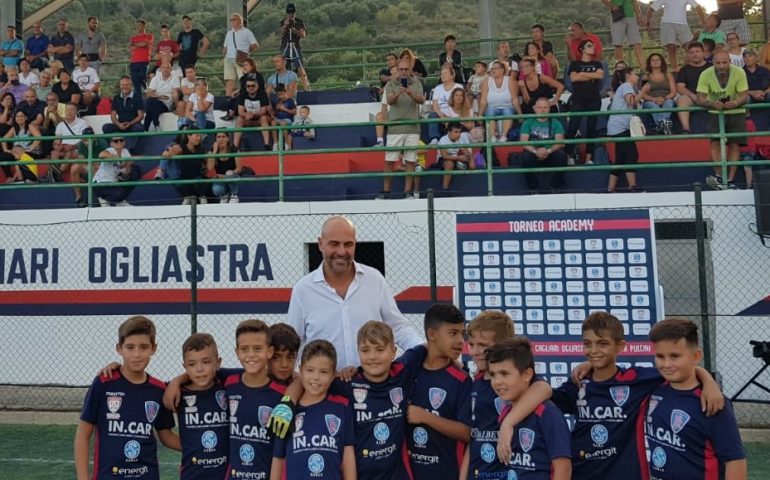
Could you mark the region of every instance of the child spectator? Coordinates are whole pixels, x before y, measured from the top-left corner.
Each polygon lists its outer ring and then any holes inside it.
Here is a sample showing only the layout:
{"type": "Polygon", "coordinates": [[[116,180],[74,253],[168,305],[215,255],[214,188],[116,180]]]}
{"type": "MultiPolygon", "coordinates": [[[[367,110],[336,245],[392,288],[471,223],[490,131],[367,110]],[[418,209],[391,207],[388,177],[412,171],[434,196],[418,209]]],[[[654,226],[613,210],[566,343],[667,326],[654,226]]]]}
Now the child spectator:
{"type": "MultiPolygon", "coordinates": [[[[295,118],[294,117],[293,125],[298,126],[305,126],[312,125],[313,121],[310,115],[310,106],[301,106],[299,112],[295,118]]],[[[306,129],[298,128],[293,130],[292,131],[292,135],[298,137],[303,137],[310,140],[315,140],[315,128],[306,129]]]]}
{"type": "Polygon", "coordinates": [[[711,39],[707,38],[702,42],[704,53],[704,59],[709,66],[713,64],[713,55],[716,48],[716,43],[711,39]]]}
{"type": "Polygon", "coordinates": [[[459,478],[465,448],[471,437],[471,395],[472,383],[467,374],[452,362],[461,355],[463,347],[464,317],[459,308],[449,304],[435,304],[425,312],[424,325],[428,348],[427,358],[418,372],[414,385],[414,390],[408,410],[407,443],[410,464],[414,477],[419,479],[440,478],[459,478]]]}
{"type": "Polygon", "coordinates": [[[328,394],[329,387],[334,379],[337,360],[336,352],[333,345],[325,340],[313,340],[303,348],[300,370],[304,391],[298,403],[297,413],[294,419],[294,432],[290,438],[277,441],[270,477],[271,480],[302,480],[316,476],[332,479],[351,480],[356,479],[356,470],[354,426],[353,410],[347,397],[328,394]]]}
{"type": "Polygon", "coordinates": [[[149,478],[158,478],[157,442],[153,430],[164,445],[177,450],[181,450],[180,438],[171,431],[174,426],[173,414],[161,405],[165,384],[161,381],[148,375],[145,370],[156,350],[156,331],[154,323],[143,316],[134,316],[122,323],[118,330],[117,352],[123,359],[123,365],[108,377],[100,376],[95,378],[86,396],[75,436],[75,465],[78,479],[128,478],[143,475],[149,478]],[[89,475],[89,445],[92,436],[97,436],[94,445],[93,476],[89,475]]]}
{"type": "Polygon", "coordinates": [[[730,402],[726,402],[724,410],[709,418],[701,410],[703,389],[695,370],[702,358],[702,352],[699,347],[697,327],[692,321],[681,318],[671,318],[655,323],[650,332],[650,340],[653,344],[656,366],[666,381],[652,392],[646,410],[644,433],[649,453],[649,476],[661,480],[675,480],[695,478],[723,478],[727,480],[745,480],[747,476],[747,464],[735,416],[730,402]]]}
{"type": "MultiPolygon", "coordinates": [[[[439,150],[438,155],[439,163],[445,171],[475,169],[471,147],[463,146],[472,143],[470,133],[462,131],[462,125],[458,123],[450,123],[448,127],[447,132],[438,142],[439,150]]],[[[448,193],[450,185],[452,179],[452,175],[444,175],[442,178],[442,188],[441,192],[442,196],[448,193]]]]}
{"type": "Polygon", "coordinates": [[[225,389],[215,376],[221,363],[216,342],[210,334],[196,333],[187,338],[182,347],[184,367],[190,382],[182,387],[183,402],[177,407],[177,416],[179,420],[179,432],[182,448],[182,460],[180,468],[180,480],[188,480],[206,478],[224,478],[228,468],[229,421],[227,412],[228,404],[225,389]]]}
{"type": "MultiPolygon", "coordinates": [[[[508,478],[547,480],[570,480],[572,471],[570,456],[569,429],[561,413],[550,400],[540,404],[535,410],[516,426],[510,459],[508,478]]],[[[524,337],[515,337],[503,341],[489,348],[486,353],[486,360],[492,386],[502,401],[517,403],[524,393],[529,389],[534,378],[534,361],[529,340],[524,337]]],[[[501,416],[505,418],[510,407],[503,409],[501,416]]]]}
{"type": "MultiPolygon", "coordinates": [[[[285,85],[280,83],[276,86],[277,98],[274,100],[273,107],[275,118],[270,124],[274,126],[283,125],[291,125],[297,112],[296,103],[293,98],[290,97],[285,85]]],[[[290,150],[292,145],[292,138],[290,129],[283,131],[285,143],[285,150],[290,150]]],[[[279,146],[278,143],[278,131],[273,131],[273,150],[277,151],[279,146]]]]}

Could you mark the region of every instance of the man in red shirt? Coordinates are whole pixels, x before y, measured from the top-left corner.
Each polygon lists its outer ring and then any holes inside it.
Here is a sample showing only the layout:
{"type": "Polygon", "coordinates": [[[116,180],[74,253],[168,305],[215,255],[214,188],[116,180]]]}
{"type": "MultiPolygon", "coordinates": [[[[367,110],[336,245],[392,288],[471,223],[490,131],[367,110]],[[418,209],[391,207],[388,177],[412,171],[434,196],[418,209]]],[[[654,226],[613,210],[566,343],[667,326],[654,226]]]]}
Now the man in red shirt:
{"type": "Polygon", "coordinates": [[[173,67],[176,63],[180,54],[180,46],[176,41],[171,38],[171,33],[168,24],[162,24],[160,28],[161,39],[157,45],[155,57],[156,63],[156,68],[158,68],[165,62],[169,63],[173,67]]]}
{"type": "Polygon", "coordinates": [[[136,23],[137,34],[131,37],[130,42],[130,74],[133,86],[137,96],[141,98],[143,89],[146,87],[146,81],[147,69],[150,59],[150,54],[154,40],[153,34],[145,32],[146,26],[145,20],[139,19],[136,23]]]}
{"type": "Polygon", "coordinates": [[[600,38],[594,34],[586,32],[582,23],[578,22],[574,22],[569,26],[568,33],[565,39],[569,61],[575,61],[580,60],[582,55],[578,50],[580,43],[584,40],[590,40],[593,42],[595,49],[594,60],[602,61],[602,44],[600,38]]]}

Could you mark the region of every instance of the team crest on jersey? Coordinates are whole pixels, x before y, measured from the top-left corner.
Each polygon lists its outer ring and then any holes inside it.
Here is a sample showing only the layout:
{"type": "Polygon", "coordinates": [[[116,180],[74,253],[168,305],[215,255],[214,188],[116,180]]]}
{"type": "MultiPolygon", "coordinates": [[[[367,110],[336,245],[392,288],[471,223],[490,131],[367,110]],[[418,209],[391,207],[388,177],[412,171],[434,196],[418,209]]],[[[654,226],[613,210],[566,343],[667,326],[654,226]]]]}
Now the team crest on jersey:
{"type": "Polygon", "coordinates": [[[231,417],[235,417],[238,407],[239,401],[236,399],[230,399],[229,402],[229,409],[230,415],[231,417]]]}
{"type": "Polygon", "coordinates": [[[444,402],[446,397],[447,392],[443,389],[436,387],[431,387],[429,390],[429,401],[431,405],[434,410],[438,409],[444,402]]]}
{"type": "Polygon", "coordinates": [[[497,396],[494,400],[494,405],[498,416],[502,413],[503,409],[510,405],[510,402],[504,400],[497,396]]]}
{"type": "Polygon", "coordinates": [[[403,400],[403,391],[401,387],[395,387],[397,388],[392,388],[389,392],[390,399],[394,406],[400,405],[403,400]]]}
{"type": "Polygon", "coordinates": [[[610,388],[610,394],[612,399],[617,406],[622,407],[627,401],[630,395],[630,386],[617,386],[610,388]]]}
{"type": "Polygon", "coordinates": [[[149,423],[152,423],[156,418],[159,411],[159,404],[154,401],[145,401],[145,409],[146,417],[149,423]]]}
{"type": "Polygon", "coordinates": [[[355,402],[356,403],[363,403],[366,399],[368,393],[367,389],[363,388],[354,388],[353,390],[353,394],[355,402]]]}
{"type": "Polygon", "coordinates": [[[672,429],[675,434],[679,433],[687,424],[691,418],[689,414],[683,411],[678,409],[674,409],[671,414],[670,423],[672,429]]]}
{"type": "Polygon", "coordinates": [[[651,398],[649,402],[647,414],[649,416],[651,416],[657,407],[659,403],[659,399],[657,398],[651,398]]]}
{"type": "Polygon", "coordinates": [[[183,397],[187,406],[188,407],[192,407],[196,404],[197,396],[195,395],[187,395],[183,397]]]}
{"type": "Polygon", "coordinates": [[[269,420],[272,412],[272,408],[267,406],[260,406],[258,410],[258,418],[259,422],[262,427],[266,427],[269,420]]]}
{"type": "Polygon", "coordinates": [[[221,410],[226,410],[227,406],[226,397],[226,393],[224,390],[220,390],[216,392],[215,393],[215,398],[217,403],[221,410]]]}
{"type": "Polygon", "coordinates": [[[331,436],[334,436],[339,430],[341,423],[341,419],[336,416],[328,413],[325,417],[325,423],[328,431],[331,436]]]}
{"type": "Polygon", "coordinates": [[[304,413],[305,412],[297,414],[297,415],[295,419],[295,432],[299,432],[301,431],[304,424],[304,413]]]}
{"type": "Polygon", "coordinates": [[[519,430],[519,442],[522,449],[525,453],[529,452],[533,445],[535,440],[535,433],[532,429],[523,428],[519,430]]]}
{"type": "Polygon", "coordinates": [[[112,396],[107,398],[107,405],[109,412],[106,416],[109,419],[119,419],[121,415],[117,413],[122,405],[122,398],[117,396],[112,396]]]}

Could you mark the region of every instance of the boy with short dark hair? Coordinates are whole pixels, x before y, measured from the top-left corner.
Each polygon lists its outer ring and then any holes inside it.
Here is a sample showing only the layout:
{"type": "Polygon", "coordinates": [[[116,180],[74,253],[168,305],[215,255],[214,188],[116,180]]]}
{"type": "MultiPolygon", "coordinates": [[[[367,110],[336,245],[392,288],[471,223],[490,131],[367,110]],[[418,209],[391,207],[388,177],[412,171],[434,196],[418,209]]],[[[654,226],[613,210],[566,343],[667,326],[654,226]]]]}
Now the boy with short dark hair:
{"type": "Polygon", "coordinates": [[[174,427],[173,415],[161,405],[165,383],[147,374],[145,370],[156,349],[156,329],[152,321],[142,316],[134,316],[122,323],[118,330],[119,340],[116,346],[117,353],[123,358],[123,365],[108,377],[100,376],[95,378],[86,396],[75,437],[74,446],[75,465],[78,480],[95,479],[119,479],[141,477],[150,480],[159,478],[157,451],[157,443],[153,430],[164,445],[181,451],[179,437],[170,430],[174,427]],[[93,474],[89,476],[89,441],[95,433],[93,474]]]}
{"type": "Polygon", "coordinates": [[[269,326],[269,332],[274,353],[268,364],[268,369],[270,377],[276,382],[288,386],[292,381],[294,377],[294,370],[301,342],[300,338],[293,327],[285,323],[277,323],[269,326]]]}
{"type": "MultiPolygon", "coordinates": [[[[272,104],[274,118],[270,124],[274,126],[280,126],[291,125],[297,112],[297,108],[296,103],[287,90],[286,85],[278,83],[275,90],[277,95],[272,104]]],[[[292,143],[292,139],[291,130],[284,130],[283,133],[285,144],[285,149],[291,149],[292,143]]],[[[278,140],[279,130],[272,131],[273,139],[273,151],[278,149],[278,140]]]]}
{"type": "Polygon", "coordinates": [[[459,478],[465,449],[471,437],[471,407],[470,403],[472,383],[467,374],[452,362],[462,354],[465,317],[458,308],[450,304],[435,304],[425,312],[424,325],[428,347],[427,356],[417,374],[408,410],[407,443],[410,464],[414,478],[422,479],[439,478],[459,478]]]}
{"type": "MultiPolygon", "coordinates": [[[[572,468],[570,459],[569,430],[562,414],[551,401],[546,401],[517,425],[514,434],[508,474],[506,478],[512,478],[522,480],[570,480],[572,468]]],[[[492,387],[502,400],[516,404],[530,387],[534,377],[534,359],[529,341],[524,337],[515,337],[503,341],[489,348],[486,352],[487,367],[491,378],[492,387]]],[[[508,414],[508,408],[502,412],[502,417],[508,414]]]]}
{"type": "Polygon", "coordinates": [[[669,318],[654,325],[650,332],[650,339],[654,346],[656,366],[666,382],[655,389],[649,399],[646,409],[644,435],[650,453],[649,464],[649,477],[658,480],[679,480],[723,478],[727,480],[745,480],[747,476],[747,464],[735,416],[730,401],[726,402],[724,410],[711,417],[707,417],[700,411],[702,388],[695,369],[702,358],[702,352],[699,347],[697,326],[691,321],[683,318],[669,318]]]}

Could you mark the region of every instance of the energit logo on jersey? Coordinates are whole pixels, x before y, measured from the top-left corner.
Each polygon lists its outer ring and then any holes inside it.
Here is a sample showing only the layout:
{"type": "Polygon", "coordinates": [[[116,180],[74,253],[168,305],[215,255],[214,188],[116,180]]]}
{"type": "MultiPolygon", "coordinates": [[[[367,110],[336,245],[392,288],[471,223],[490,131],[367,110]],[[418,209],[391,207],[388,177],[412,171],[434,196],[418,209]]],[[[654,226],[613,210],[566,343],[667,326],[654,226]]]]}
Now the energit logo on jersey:
{"type": "Polygon", "coordinates": [[[159,411],[159,404],[154,401],[145,401],[145,409],[146,417],[149,423],[152,423],[156,418],[159,411]]]}
{"type": "Polygon", "coordinates": [[[533,445],[535,440],[535,432],[532,430],[527,428],[523,428],[519,430],[519,442],[522,449],[525,453],[529,452],[533,445]]]}
{"type": "Polygon", "coordinates": [[[331,436],[334,436],[339,430],[341,422],[340,418],[336,416],[331,414],[327,414],[324,418],[325,418],[325,423],[328,431],[331,436]]]}
{"type": "Polygon", "coordinates": [[[675,434],[677,434],[684,428],[691,418],[689,414],[683,411],[678,409],[674,409],[671,414],[670,423],[672,429],[675,434]]]}
{"type": "Polygon", "coordinates": [[[323,472],[325,464],[324,459],[320,454],[312,454],[308,459],[308,468],[311,473],[316,474],[323,472]]]}
{"type": "Polygon", "coordinates": [[[220,409],[224,411],[227,407],[226,402],[227,402],[226,393],[224,390],[220,390],[216,392],[215,393],[215,397],[216,401],[220,408],[220,409]]]}
{"type": "Polygon", "coordinates": [[[622,407],[627,401],[630,395],[630,386],[616,386],[610,388],[610,394],[612,399],[617,406],[622,407]]]}
{"type": "Polygon", "coordinates": [[[447,392],[443,389],[436,387],[431,387],[429,390],[429,401],[431,405],[434,410],[438,409],[443,403],[446,397],[447,392]]]}
{"type": "Polygon", "coordinates": [[[398,406],[403,400],[403,392],[402,387],[396,387],[389,390],[389,395],[390,399],[394,406],[398,406]]]}
{"type": "Polygon", "coordinates": [[[201,439],[202,446],[208,451],[212,450],[217,446],[218,440],[216,433],[210,430],[207,430],[202,434],[201,439]]]}

